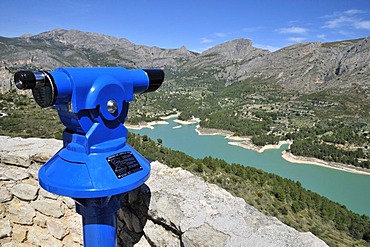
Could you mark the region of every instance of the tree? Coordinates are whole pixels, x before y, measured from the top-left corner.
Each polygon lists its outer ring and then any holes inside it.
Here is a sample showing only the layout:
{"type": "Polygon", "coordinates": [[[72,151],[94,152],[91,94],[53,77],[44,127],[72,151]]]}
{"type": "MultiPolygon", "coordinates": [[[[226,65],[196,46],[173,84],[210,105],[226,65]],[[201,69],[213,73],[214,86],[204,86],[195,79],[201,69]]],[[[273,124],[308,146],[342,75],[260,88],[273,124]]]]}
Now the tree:
{"type": "Polygon", "coordinates": [[[162,145],[163,141],[160,137],[159,139],[158,137],[157,142],[159,145],[162,145]]]}

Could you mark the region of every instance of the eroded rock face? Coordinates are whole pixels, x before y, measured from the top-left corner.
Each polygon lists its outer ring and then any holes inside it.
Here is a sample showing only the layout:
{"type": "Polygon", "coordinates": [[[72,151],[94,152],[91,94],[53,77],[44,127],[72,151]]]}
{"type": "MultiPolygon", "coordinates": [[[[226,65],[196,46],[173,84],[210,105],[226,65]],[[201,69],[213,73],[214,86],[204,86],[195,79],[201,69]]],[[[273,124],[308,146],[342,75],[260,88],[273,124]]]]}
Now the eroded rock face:
{"type": "MultiPolygon", "coordinates": [[[[265,216],[239,198],[234,197],[226,191],[214,185],[206,183],[201,179],[179,168],[172,169],[158,162],[153,162],[151,176],[147,183],[123,196],[122,206],[117,215],[117,233],[119,246],[277,246],[327,246],[324,242],[310,233],[301,233],[272,217],[265,216]]],[[[51,194],[38,187],[36,174],[40,166],[37,162],[38,157],[50,157],[61,147],[62,143],[54,140],[10,138],[0,136],[0,169],[2,173],[0,178],[0,246],[82,246],[82,217],[76,213],[72,199],[51,194]],[[14,164],[16,159],[31,165],[27,166],[14,164]],[[20,154],[22,158],[16,157],[9,159],[10,152],[13,155],[20,154]],[[11,161],[4,164],[3,157],[11,161]],[[19,174],[15,176],[14,172],[19,168],[19,174]],[[27,162],[23,157],[30,157],[27,162]],[[20,176],[24,172],[28,176],[20,176]]]]}
{"type": "Polygon", "coordinates": [[[11,90],[14,86],[12,88],[12,79],[13,75],[9,72],[9,70],[4,67],[6,66],[1,66],[1,62],[0,64],[0,93],[3,94],[11,90]]]}

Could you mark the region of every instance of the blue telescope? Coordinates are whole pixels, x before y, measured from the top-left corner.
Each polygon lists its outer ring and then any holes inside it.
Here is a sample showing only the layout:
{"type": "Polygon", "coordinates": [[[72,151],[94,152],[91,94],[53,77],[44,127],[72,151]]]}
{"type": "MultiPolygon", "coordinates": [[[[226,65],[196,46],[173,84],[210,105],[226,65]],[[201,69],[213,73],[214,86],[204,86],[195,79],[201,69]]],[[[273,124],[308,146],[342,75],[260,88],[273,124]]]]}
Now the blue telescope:
{"type": "Polygon", "coordinates": [[[127,117],[129,102],[133,100],[135,93],[142,93],[156,91],[164,81],[164,72],[160,69],[140,69],[130,70],[120,67],[99,67],[97,68],[58,68],[53,71],[19,71],[15,73],[14,80],[17,88],[23,90],[31,89],[36,103],[44,108],[51,106],[57,110],[61,121],[66,128],[63,133],[63,147],[47,162],[40,169],[38,174],[40,186],[52,193],[73,198],[76,202],[76,210],[83,218],[84,245],[89,247],[94,246],[116,246],[116,213],[120,206],[121,195],[140,186],[150,177],[150,163],[127,143],[127,130],[123,124],[127,117]]]}

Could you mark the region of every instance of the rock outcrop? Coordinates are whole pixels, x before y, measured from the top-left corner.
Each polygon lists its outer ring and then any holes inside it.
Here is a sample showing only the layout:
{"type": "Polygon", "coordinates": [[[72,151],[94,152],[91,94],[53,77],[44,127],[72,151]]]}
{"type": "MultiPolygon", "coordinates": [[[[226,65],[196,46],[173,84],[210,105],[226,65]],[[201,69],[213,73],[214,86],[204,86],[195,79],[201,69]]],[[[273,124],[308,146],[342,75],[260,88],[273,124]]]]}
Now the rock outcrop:
{"type": "Polygon", "coordinates": [[[0,65],[0,94],[3,94],[7,92],[11,91],[12,87],[13,88],[15,87],[11,85],[14,83],[12,83],[13,77],[14,75],[7,69],[3,66],[0,65]]]}
{"type": "MultiPolygon", "coordinates": [[[[302,246],[327,246],[324,242],[310,233],[301,233],[272,217],[265,216],[239,198],[234,197],[226,191],[214,185],[206,183],[201,179],[179,168],[172,169],[158,162],[153,162],[151,176],[147,183],[123,196],[122,207],[118,212],[118,241],[120,246],[302,246]]],[[[81,216],[76,213],[74,203],[72,199],[48,193],[39,187],[37,180],[37,172],[41,164],[51,157],[62,145],[61,141],[35,138],[25,139],[0,136],[0,245],[5,247],[16,246],[82,246],[82,229],[81,216]]]]}

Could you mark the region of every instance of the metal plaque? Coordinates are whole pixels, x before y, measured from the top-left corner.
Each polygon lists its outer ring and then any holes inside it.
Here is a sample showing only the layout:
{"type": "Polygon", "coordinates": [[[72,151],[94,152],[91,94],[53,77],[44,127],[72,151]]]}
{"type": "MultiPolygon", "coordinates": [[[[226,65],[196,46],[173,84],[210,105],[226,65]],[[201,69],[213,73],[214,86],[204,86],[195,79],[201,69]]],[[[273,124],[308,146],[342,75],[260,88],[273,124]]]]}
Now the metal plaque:
{"type": "Polygon", "coordinates": [[[143,169],[135,157],[132,153],[128,151],[129,152],[122,152],[114,155],[107,158],[106,159],[108,162],[113,171],[116,175],[118,179],[120,179],[126,176],[141,170],[143,169]]]}

